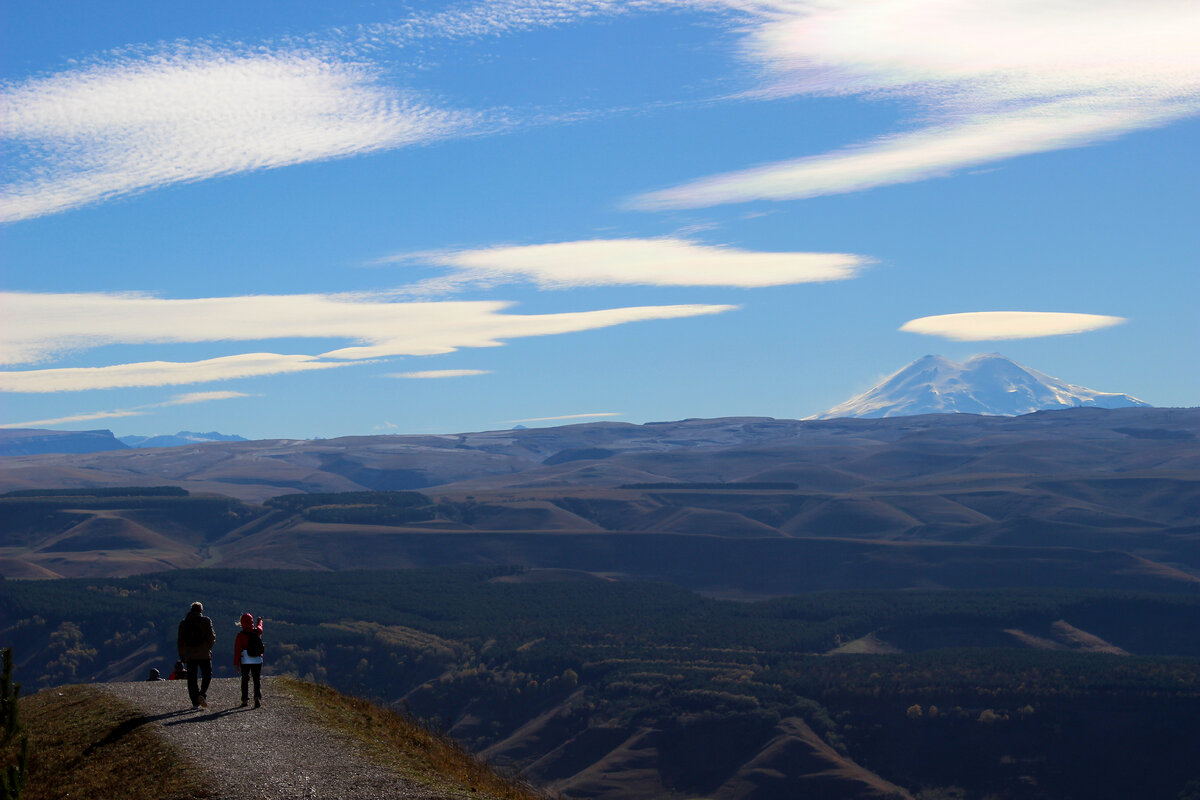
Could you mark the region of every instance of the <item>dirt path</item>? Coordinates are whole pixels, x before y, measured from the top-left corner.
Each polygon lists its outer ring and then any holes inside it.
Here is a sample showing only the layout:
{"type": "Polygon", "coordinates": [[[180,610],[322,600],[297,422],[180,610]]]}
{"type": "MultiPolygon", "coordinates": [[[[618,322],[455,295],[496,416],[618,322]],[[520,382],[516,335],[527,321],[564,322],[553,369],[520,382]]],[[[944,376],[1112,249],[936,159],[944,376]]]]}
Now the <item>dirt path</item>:
{"type": "Polygon", "coordinates": [[[406,800],[445,800],[446,796],[412,784],[385,767],[370,762],[359,744],[316,723],[309,712],[269,677],[263,677],[263,707],[240,708],[240,681],[236,679],[214,679],[208,693],[208,708],[192,710],[184,681],[98,684],[99,688],[142,710],[159,734],[210,775],[212,787],[220,800],[379,800],[394,798],[406,800]]]}

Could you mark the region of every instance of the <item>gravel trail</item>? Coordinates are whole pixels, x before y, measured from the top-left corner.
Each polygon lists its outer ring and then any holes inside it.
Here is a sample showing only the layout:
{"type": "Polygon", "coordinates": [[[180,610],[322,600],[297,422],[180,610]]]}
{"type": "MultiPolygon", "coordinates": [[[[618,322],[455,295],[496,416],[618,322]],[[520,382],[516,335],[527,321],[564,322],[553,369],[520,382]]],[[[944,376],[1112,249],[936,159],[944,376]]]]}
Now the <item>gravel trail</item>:
{"type": "Polygon", "coordinates": [[[240,707],[240,679],[214,679],[208,691],[208,707],[192,710],[184,681],[110,683],[95,686],[141,710],[158,733],[210,776],[210,784],[219,800],[430,800],[444,800],[448,796],[412,783],[387,768],[370,761],[360,744],[315,722],[310,712],[284,691],[272,678],[263,676],[263,707],[240,707]]]}

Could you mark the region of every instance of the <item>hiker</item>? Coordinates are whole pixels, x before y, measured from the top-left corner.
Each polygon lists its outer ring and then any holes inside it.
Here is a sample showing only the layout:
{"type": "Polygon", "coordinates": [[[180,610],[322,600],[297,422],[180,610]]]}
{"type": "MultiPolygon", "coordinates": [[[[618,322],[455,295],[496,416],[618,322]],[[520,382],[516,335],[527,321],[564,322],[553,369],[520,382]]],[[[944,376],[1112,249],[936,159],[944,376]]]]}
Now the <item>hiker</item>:
{"type": "Polygon", "coordinates": [[[238,621],[241,629],[235,639],[234,647],[235,653],[235,670],[241,673],[241,707],[248,706],[248,685],[252,676],[254,687],[254,708],[260,707],[262,698],[260,681],[263,662],[264,647],[262,642],[263,620],[259,617],[256,624],[251,613],[245,612],[238,621]]]}
{"type": "Polygon", "coordinates": [[[178,626],[177,647],[180,660],[186,662],[188,691],[193,708],[207,707],[206,693],[212,677],[212,648],[216,640],[214,628],[211,619],[203,615],[203,605],[199,602],[193,602],[187,616],[178,626]]]}
{"type": "Polygon", "coordinates": [[[182,661],[176,661],[173,670],[169,675],[168,680],[186,680],[188,673],[185,663],[182,661]]]}
{"type": "Polygon", "coordinates": [[[149,674],[146,680],[148,682],[153,682],[164,681],[165,679],[161,677],[160,672],[157,668],[152,668],[149,670],[149,674]]]}

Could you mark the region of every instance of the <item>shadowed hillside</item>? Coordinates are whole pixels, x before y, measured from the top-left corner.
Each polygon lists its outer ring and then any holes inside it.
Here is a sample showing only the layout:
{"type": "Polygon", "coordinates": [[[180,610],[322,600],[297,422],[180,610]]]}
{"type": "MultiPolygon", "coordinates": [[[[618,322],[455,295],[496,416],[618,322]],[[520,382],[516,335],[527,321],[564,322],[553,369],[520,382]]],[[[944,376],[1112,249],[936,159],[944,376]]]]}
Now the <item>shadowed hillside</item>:
{"type": "MultiPolygon", "coordinates": [[[[0,582],[0,640],[14,644],[21,678],[31,687],[54,687],[65,682],[135,680],[173,663],[176,624],[192,600],[202,597],[217,626],[217,679],[233,675],[227,658],[238,614],[249,608],[267,618],[268,670],[323,682],[429,719],[468,748],[568,797],[626,800],[671,797],[790,800],[798,796],[875,797],[932,790],[976,800],[993,795],[1017,800],[1158,798],[1174,800],[1190,781],[1200,779],[1192,754],[1200,745],[1200,596],[1059,590],[843,592],[741,602],[709,598],[669,585],[604,580],[586,573],[475,568],[368,572],[181,570],[129,578],[0,582]]],[[[210,694],[210,712],[237,722],[236,690],[231,677],[210,694]]],[[[175,684],[169,710],[178,714],[183,688],[175,684]]],[[[351,728],[374,731],[348,711],[351,728]]]]}

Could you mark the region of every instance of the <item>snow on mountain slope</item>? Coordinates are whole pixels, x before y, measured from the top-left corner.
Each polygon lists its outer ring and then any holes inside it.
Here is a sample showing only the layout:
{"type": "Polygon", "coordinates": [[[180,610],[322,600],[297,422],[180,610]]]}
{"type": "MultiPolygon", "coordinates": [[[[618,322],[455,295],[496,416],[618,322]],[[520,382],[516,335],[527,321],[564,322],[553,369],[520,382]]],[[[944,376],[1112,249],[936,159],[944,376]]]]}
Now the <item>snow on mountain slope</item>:
{"type": "Polygon", "coordinates": [[[191,431],[180,431],[173,435],[140,436],[136,435],[119,437],[120,441],[129,447],[136,448],[170,447],[215,442],[231,442],[248,441],[239,435],[226,435],[215,431],[203,433],[191,431]]]}
{"type": "Polygon", "coordinates": [[[1011,361],[998,353],[976,355],[963,364],[931,354],[917,360],[868,391],[830,409],[814,418],[821,419],[850,417],[873,418],[938,413],[964,413],[1005,416],[1013,416],[1042,410],[1081,407],[1114,408],[1151,405],[1127,394],[1102,392],[1071,384],[1011,361]]]}

